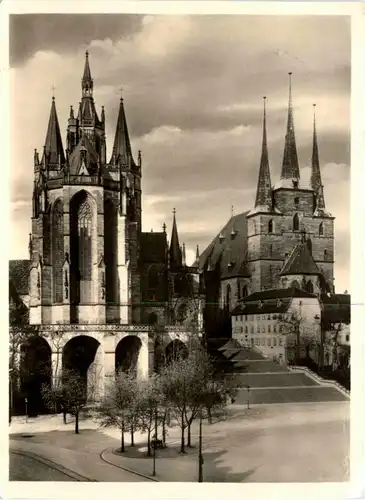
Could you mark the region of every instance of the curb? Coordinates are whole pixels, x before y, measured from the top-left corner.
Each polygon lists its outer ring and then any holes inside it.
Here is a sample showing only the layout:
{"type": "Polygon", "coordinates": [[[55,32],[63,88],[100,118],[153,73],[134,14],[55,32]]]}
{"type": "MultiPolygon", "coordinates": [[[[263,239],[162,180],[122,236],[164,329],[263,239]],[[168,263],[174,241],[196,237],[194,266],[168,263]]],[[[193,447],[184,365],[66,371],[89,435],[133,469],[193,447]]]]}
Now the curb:
{"type": "Polygon", "coordinates": [[[9,452],[22,456],[28,457],[41,463],[57,471],[66,475],[79,482],[98,482],[97,480],[88,478],[88,477],[81,475],[54,462],[53,461],[29,451],[21,451],[16,449],[10,448],[9,452]]]}
{"type": "MultiPolygon", "coordinates": [[[[110,451],[110,448],[106,449],[100,453],[100,456],[101,460],[102,460],[110,465],[111,465],[125,471],[155,482],[160,482],[159,480],[153,477],[136,471],[116,464],[106,459],[104,455],[106,452],[110,451]]],[[[114,450],[112,448],[111,452],[116,456],[121,456],[116,454],[114,450]]]]}

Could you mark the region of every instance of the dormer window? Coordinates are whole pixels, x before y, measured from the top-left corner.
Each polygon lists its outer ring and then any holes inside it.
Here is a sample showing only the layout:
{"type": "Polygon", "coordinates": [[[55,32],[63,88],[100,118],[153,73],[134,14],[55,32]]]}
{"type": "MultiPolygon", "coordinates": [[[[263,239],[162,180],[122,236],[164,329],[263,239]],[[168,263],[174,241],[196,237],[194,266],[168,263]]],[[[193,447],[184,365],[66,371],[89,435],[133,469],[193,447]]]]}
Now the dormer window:
{"type": "Polygon", "coordinates": [[[231,239],[234,239],[236,236],[238,232],[239,231],[237,231],[233,228],[232,227],[231,234],[231,239]]]}
{"type": "Polygon", "coordinates": [[[222,233],[220,233],[219,238],[220,244],[223,240],[224,242],[225,237],[222,233]]]}

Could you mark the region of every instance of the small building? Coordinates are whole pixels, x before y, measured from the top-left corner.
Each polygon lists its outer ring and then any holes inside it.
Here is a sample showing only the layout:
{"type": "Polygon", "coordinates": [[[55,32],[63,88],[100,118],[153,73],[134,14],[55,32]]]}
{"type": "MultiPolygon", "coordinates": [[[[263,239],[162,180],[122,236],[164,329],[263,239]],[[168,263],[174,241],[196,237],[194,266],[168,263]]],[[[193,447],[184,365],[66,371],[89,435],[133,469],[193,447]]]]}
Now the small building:
{"type": "Polygon", "coordinates": [[[241,300],[232,312],[232,337],[243,346],[254,347],[264,355],[280,362],[289,362],[295,354],[295,347],[297,343],[297,331],[301,337],[301,345],[307,348],[307,352],[303,349],[301,355],[313,355],[314,346],[319,346],[321,337],[321,306],[319,298],[315,295],[295,287],[279,289],[273,289],[254,293],[241,300]]]}
{"type": "Polygon", "coordinates": [[[322,298],[323,308],[322,318],[324,335],[324,366],[332,366],[333,370],[339,367],[349,367],[350,363],[350,332],[351,310],[351,297],[347,292],[343,294],[328,294],[322,298]]]}

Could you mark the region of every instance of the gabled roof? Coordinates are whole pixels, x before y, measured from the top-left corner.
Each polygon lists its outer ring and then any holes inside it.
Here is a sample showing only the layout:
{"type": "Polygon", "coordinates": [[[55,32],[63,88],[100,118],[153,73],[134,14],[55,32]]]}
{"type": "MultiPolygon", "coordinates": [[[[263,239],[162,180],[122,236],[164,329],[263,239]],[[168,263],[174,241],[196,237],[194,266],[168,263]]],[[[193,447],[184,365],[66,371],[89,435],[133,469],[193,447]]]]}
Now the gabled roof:
{"type": "Polygon", "coordinates": [[[286,312],[291,303],[293,298],[316,298],[316,295],[307,292],[294,287],[290,288],[266,290],[254,293],[241,300],[232,312],[232,315],[249,314],[264,314],[281,313],[286,312]]]}
{"type": "Polygon", "coordinates": [[[351,318],[351,296],[348,294],[332,294],[329,296],[325,295],[322,297],[323,307],[323,320],[326,327],[332,324],[337,323],[350,324],[351,318]]]}
{"type": "Polygon", "coordinates": [[[166,255],[167,241],[165,232],[141,232],[141,247],[140,254],[141,262],[146,263],[166,263],[166,255]]]}
{"type": "Polygon", "coordinates": [[[69,158],[70,172],[71,175],[78,175],[82,162],[82,151],[85,150],[85,164],[90,176],[91,175],[94,175],[97,168],[98,156],[92,144],[85,133],[84,133],[79,142],[71,153],[69,158]]]}
{"type": "Polygon", "coordinates": [[[202,253],[199,258],[199,263],[194,263],[194,267],[198,264],[200,270],[206,270],[209,262],[212,269],[218,268],[219,273],[222,279],[231,277],[240,276],[250,277],[250,273],[246,264],[247,248],[247,216],[248,212],[243,212],[232,217],[202,253]]]}
{"type": "Polygon", "coordinates": [[[9,281],[11,281],[11,287],[14,287],[16,291],[19,295],[29,295],[29,282],[30,264],[30,260],[9,260],[9,281]]]}
{"type": "Polygon", "coordinates": [[[282,276],[287,275],[320,275],[321,273],[318,267],[313,258],[311,251],[309,247],[309,240],[306,242],[298,243],[288,257],[282,269],[281,274],[282,276]]]}

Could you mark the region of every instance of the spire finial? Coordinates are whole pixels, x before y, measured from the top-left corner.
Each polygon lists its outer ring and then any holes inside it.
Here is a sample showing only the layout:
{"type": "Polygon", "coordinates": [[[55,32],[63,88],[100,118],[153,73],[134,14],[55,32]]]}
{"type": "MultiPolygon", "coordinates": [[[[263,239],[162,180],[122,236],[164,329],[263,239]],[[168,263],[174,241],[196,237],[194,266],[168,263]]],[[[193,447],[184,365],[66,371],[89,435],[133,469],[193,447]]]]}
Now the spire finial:
{"type": "Polygon", "coordinates": [[[166,233],[166,223],[164,222],[162,226],[163,232],[166,233]]]}
{"type": "Polygon", "coordinates": [[[290,72],[288,73],[289,77],[289,106],[292,107],[292,72],[290,72]]]}
{"type": "Polygon", "coordinates": [[[197,244],[196,249],[196,260],[199,260],[200,256],[199,244],[197,244]]]}
{"type": "Polygon", "coordinates": [[[231,209],[231,218],[235,217],[234,216],[234,207],[232,204],[231,209]]]}
{"type": "Polygon", "coordinates": [[[173,214],[175,218],[176,212],[176,208],[173,208],[173,214]]]}
{"type": "Polygon", "coordinates": [[[52,89],[52,100],[54,103],[55,99],[55,90],[56,88],[53,84],[52,89]]]}

